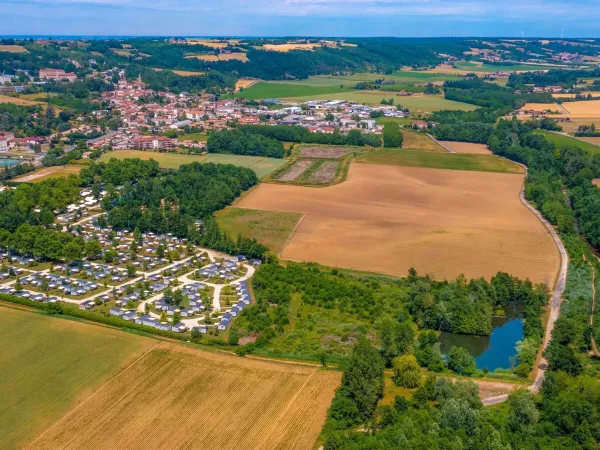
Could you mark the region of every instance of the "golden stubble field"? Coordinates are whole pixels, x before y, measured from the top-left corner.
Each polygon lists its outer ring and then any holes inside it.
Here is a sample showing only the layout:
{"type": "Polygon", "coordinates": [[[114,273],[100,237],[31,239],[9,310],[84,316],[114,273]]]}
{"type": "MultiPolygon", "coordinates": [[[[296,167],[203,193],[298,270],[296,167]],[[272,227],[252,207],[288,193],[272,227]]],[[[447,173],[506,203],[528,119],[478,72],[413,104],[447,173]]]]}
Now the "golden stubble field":
{"type": "Polygon", "coordinates": [[[342,375],[338,372],[323,371],[316,367],[241,358],[224,354],[210,353],[168,344],[160,345],[107,383],[86,401],[66,415],[29,445],[29,449],[145,449],[171,448],[202,449],[207,448],[230,449],[250,448],[255,449],[312,449],[324,423],[325,415],[342,375]]]}
{"type": "Polygon", "coordinates": [[[546,228],[518,199],[524,175],[357,164],[352,163],[346,183],[320,189],[264,183],[235,205],[242,208],[306,213],[305,218],[282,253],[284,260],[314,261],[325,265],[402,276],[413,266],[421,274],[428,273],[436,279],[448,279],[463,274],[469,278],[484,277],[488,278],[501,271],[537,282],[553,284],[559,267],[559,254],[546,228]]]}

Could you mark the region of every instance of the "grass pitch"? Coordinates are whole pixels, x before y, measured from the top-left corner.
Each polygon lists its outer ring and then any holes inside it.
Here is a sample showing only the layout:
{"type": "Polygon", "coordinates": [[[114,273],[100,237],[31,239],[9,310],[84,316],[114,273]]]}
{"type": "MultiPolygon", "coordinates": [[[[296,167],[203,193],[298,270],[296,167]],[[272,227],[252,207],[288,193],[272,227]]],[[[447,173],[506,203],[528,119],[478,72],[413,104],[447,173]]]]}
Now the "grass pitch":
{"type": "Polygon", "coordinates": [[[572,137],[551,132],[544,130],[535,130],[534,133],[544,136],[547,140],[552,142],[559,148],[574,147],[579,148],[588,152],[591,154],[596,154],[600,153],[600,146],[594,145],[593,143],[585,141],[572,137]]]}
{"type": "Polygon", "coordinates": [[[268,247],[273,253],[278,254],[282,251],[284,247],[302,216],[302,213],[293,213],[273,211],[262,211],[230,207],[216,213],[216,216],[220,229],[234,239],[240,234],[246,237],[255,239],[268,247]]]}
{"type": "Polygon", "coordinates": [[[153,159],[157,161],[161,167],[168,169],[178,169],[181,165],[196,162],[205,163],[232,164],[238,166],[250,168],[255,171],[258,177],[261,178],[281,167],[286,161],[283,159],[247,156],[223,154],[189,155],[172,153],[164,153],[134,150],[119,150],[105,153],[101,156],[100,161],[106,161],[112,158],[122,159],[129,158],[138,158],[146,160],[153,159]]]}
{"type": "Polygon", "coordinates": [[[79,175],[80,171],[86,166],[78,165],[66,165],[64,166],[56,166],[37,170],[31,173],[25,174],[12,180],[16,182],[22,182],[39,183],[48,179],[63,177],[67,177],[70,175],[79,175]]]}
{"type": "Polygon", "coordinates": [[[0,345],[2,349],[0,356],[0,389],[2,400],[0,404],[0,435],[3,448],[19,448],[57,420],[65,413],[126,365],[155,345],[154,341],[103,327],[92,326],[78,322],[45,316],[33,312],[14,309],[0,306],[0,345]]]}
{"type": "Polygon", "coordinates": [[[494,172],[507,173],[523,173],[523,169],[519,166],[507,160],[491,155],[466,154],[417,151],[389,149],[382,149],[371,152],[360,154],[355,161],[359,163],[385,165],[393,165],[400,166],[469,171],[494,172]]]}
{"type": "Polygon", "coordinates": [[[342,100],[351,101],[362,104],[375,105],[380,105],[382,100],[394,99],[394,104],[403,106],[413,110],[430,112],[444,109],[470,111],[476,109],[477,106],[445,99],[440,95],[417,95],[409,97],[404,97],[398,96],[393,92],[377,91],[379,90],[371,91],[367,90],[363,91],[353,90],[330,94],[292,97],[288,96],[282,98],[285,100],[300,102],[312,100],[342,100]]]}

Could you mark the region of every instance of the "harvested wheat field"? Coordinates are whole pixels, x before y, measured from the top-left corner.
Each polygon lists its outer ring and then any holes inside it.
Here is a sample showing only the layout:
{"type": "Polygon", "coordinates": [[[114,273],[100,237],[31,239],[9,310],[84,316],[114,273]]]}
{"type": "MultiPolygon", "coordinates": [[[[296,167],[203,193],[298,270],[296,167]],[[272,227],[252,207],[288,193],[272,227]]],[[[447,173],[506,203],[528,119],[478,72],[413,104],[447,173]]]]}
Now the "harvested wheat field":
{"type": "MultiPolygon", "coordinates": [[[[322,45],[318,43],[288,43],[286,44],[267,44],[263,45],[262,49],[266,50],[282,52],[288,52],[292,50],[308,50],[308,51],[312,50],[316,47],[320,47],[322,45]]],[[[262,47],[258,47],[259,50],[262,47]]]]}
{"type": "Polygon", "coordinates": [[[24,47],[20,45],[0,45],[0,52],[15,53],[25,53],[29,51],[24,47]]]}
{"type": "Polygon", "coordinates": [[[563,103],[563,107],[572,115],[577,116],[600,116],[600,100],[590,100],[588,101],[583,101],[567,102],[563,103]]]}
{"type": "Polygon", "coordinates": [[[600,137],[581,137],[577,139],[587,142],[600,147],[600,137]]]}
{"type": "Polygon", "coordinates": [[[305,218],[282,253],[283,259],[318,262],[325,265],[402,276],[413,266],[421,274],[428,273],[436,279],[450,279],[462,273],[469,278],[490,277],[501,270],[537,282],[553,283],[559,267],[559,254],[550,235],[542,223],[520,202],[519,195],[523,180],[523,174],[492,173],[362,164],[351,164],[346,182],[322,189],[271,184],[262,184],[236,205],[241,208],[306,213],[305,218]]]}
{"type": "Polygon", "coordinates": [[[239,89],[245,89],[259,82],[261,80],[253,79],[238,79],[235,86],[235,91],[237,92],[241,90],[239,89]]]}
{"type": "Polygon", "coordinates": [[[402,128],[401,132],[403,136],[403,148],[407,149],[411,149],[428,151],[445,152],[446,150],[435,141],[428,136],[424,133],[419,133],[403,129],[402,128]]]}
{"type": "Polygon", "coordinates": [[[444,141],[443,144],[448,148],[452,150],[457,153],[470,154],[484,154],[488,155],[492,154],[492,153],[485,144],[469,143],[464,142],[444,141]]]}
{"type": "Polygon", "coordinates": [[[199,59],[204,61],[213,62],[221,61],[238,60],[243,62],[247,62],[248,58],[245,53],[241,52],[237,53],[222,53],[218,55],[211,54],[203,55],[187,56],[186,59],[199,59]]]}
{"type": "Polygon", "coordinates": [[[64,416],[30,445],[30,449],[111,449],[120,448],[149,450],[161,448],[276,449],[312,449],[324,423],[325,416],[341,377],[340,373],[321,370],[315,367],[241,358],[234,356],[200,351],[167,344],[160,344],[160,348],[156,348],[122,372],[79,406],[64,416]]]}

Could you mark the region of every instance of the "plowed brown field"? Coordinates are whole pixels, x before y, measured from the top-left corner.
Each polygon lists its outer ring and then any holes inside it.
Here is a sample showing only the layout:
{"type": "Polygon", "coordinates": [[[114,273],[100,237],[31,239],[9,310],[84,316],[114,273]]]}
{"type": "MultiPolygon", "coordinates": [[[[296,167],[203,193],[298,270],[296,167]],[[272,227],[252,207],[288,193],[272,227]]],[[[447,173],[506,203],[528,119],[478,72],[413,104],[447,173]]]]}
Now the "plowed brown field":
{"type": "Polygon", "coordinates": [[[483,276],[489,278],[500,270],[537,282],[553,283],[559,267],[559,254],[547,229],[518,199],[524,175],[374,165],[352,164],[346,182],[322,189],[268,184],[262,184],[236,205],[242,208],[306,213],[306,217],[282,253],[284,259],[317,262],[331,266],[402,276],[413,266],[421,274],[427,273],[438,279],[454,278],[461,273],[470,278],[483,276]]]}
{"type": "Polygon", "coordinates": [[[485,144],[469,143],[464,142],[444,141],[444,145],[457,153],[472,154],[492,154],[492,153],[485,144]]]}
{"type": "Polygon", "coordinates": [[[312,448],[322,428],[326,413],[340,380],[340,373],[323,371],[313,367],[237,358],[233,356],[205,352],[162,344],[162,348],[154,350],[107,383],[86,401],[66,415],[29,446],[33,449],[147,449],[168,448],[205,449],[305,449],[312,448]]]}

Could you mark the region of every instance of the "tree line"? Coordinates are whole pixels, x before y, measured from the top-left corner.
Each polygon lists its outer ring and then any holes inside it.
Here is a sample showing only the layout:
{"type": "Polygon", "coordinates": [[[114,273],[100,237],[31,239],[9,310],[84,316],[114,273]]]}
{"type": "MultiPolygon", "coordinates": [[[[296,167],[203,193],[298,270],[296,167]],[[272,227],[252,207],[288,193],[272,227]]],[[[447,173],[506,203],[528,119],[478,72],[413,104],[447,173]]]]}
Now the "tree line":
{"type": "Polygon", "coordinates": [[[277,158],[283,158],[286,154],[282,143],[274,139],[263,136],[259,134],[253,134],[237,128],[232,130],[224,130],[211,133],[208,138],[207,145],[207,149],[209,153],[227,153],[239,155],[258,156],[277,158]]]}
{"type": "Polygon", "coordinates": [[[371,133],[362,133],[358,130],[352,130],[346,135],[342,135],[337,129],[332,133],[318,133],[309,131],[307,128],[300,126],[278,126],[256,125],[246,125],[239,128],[246,133],[262,135],[267,138],[274,139],[281,142],[291,142],[332,145],[370,146],[377,147],[381,147],[381,137],[371,133]]]}

